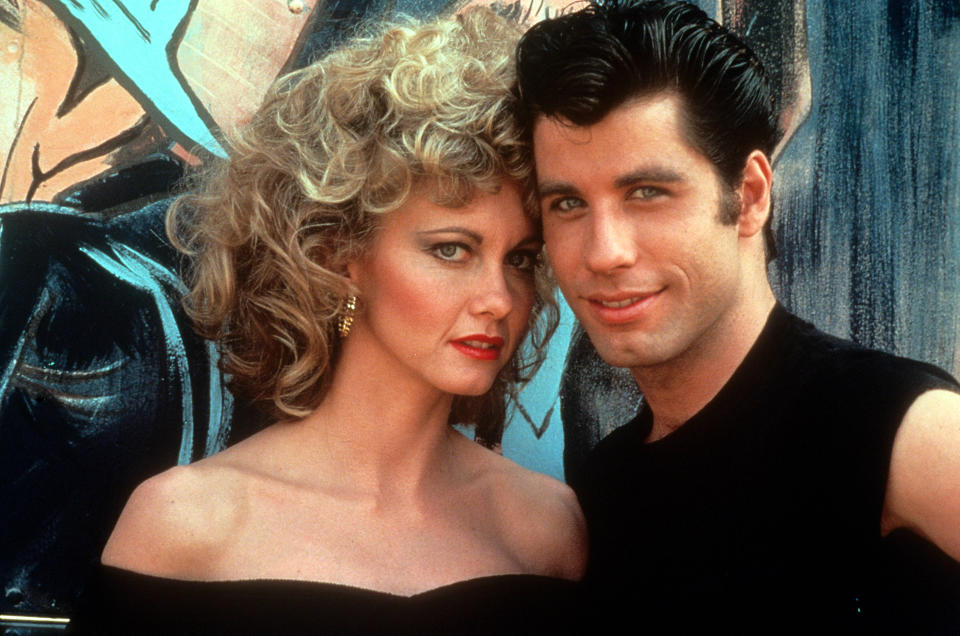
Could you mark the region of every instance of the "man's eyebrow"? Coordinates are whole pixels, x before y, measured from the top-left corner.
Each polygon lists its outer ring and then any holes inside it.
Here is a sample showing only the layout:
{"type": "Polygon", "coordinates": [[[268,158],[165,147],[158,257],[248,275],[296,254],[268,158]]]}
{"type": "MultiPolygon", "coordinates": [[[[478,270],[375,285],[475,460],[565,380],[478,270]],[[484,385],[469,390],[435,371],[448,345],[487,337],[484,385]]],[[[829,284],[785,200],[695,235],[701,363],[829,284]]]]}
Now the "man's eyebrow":
{"type": "Polygon", "coordinates": [[[540,197],[545,197],[559,195],[571,195],[579,193],[578,189],[568,182],[550,181],[537,184],[537,190],[540,197]]]}
{"type": "MultiPolygon", "coordinates": [[[[664,183],[674,183],[686,180],[684,174],[674,169],[662,167],[654,167],[652,168],[641,168],[620,176],[614,180],[614,185],[617,189],[643,182],[664,183]]],[[[579,190],[572,184],[562,181],[546,181],[538,185],[538,192],[540,197],[544,197],[560,195],[574,195],[579,194],[579,190]]]]}
{"type": "Polygon", "coordinates": [[[450,234],[448,233],[461,234],[469,238],[477,244],[481,244],[483,241],[483,237],[479,234],[466,228],[458,226],[452,226],[436,229],[418,232],[419,235],[450,234]]]}
{"type": "Polygon", "coordinates": [[[683,181],[685,178],[683,174],[670,168],[655,167],[653,168],[639,169],[618,177],[614,182],[614,186],[618,188],[623,188],[641,182],[670,183],[683,181]]]}

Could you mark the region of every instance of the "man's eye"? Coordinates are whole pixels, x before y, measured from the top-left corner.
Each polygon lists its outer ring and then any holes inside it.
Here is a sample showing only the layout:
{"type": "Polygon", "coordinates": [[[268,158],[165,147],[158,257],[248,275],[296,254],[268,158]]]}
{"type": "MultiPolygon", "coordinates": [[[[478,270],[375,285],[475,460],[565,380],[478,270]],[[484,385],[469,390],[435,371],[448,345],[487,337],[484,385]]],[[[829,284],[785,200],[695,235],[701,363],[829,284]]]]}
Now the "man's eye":
{"type": "Polygon", "coordinates": [[[433,246],[432,250],[435,256],[443,260],[458,262],[465,261],[469,256],[469,251],[467,247],[458,243],[443,243],[433,246]]]}
{"type": "Polygon", "coordinates": [[[574,197],[564,197],[553,200],[550,204],[550,209],[560,212],[569,212],[579,207],[583,207],[584,203],[581,199],[574,197]]]}
{"type": "Polygon", "coordinates": [[[663,191],[659,188],[652,186],[640,186],[629,193],[629,198],[638,199],[649,199],[660,195],[663,191]]]}

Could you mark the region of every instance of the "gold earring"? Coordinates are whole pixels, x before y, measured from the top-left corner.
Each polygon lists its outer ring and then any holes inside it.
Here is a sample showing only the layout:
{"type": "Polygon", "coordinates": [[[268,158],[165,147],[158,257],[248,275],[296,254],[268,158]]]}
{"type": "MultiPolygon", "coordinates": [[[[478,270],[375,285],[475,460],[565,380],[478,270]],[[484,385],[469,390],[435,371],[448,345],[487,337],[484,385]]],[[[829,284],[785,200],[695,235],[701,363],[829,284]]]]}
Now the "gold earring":
{"type": "Polygon", "coordinates": [[[337,324],[338,332],[341,338],[346,338],[349,334],[351,328],[354,321],[354,316],[357,303],[357,298],[355,295],[351,295],[346,302],[345,309],[342,314],[338,317],[338,322],[337,324]]]}

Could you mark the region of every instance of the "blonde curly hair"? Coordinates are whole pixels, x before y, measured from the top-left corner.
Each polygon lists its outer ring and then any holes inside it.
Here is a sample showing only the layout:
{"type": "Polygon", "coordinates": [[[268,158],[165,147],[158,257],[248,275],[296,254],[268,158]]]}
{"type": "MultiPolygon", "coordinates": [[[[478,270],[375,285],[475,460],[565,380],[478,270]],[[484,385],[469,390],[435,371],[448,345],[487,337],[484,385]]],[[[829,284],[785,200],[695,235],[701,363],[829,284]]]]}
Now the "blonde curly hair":
{"type": "MultiPolygon", "coordinates": [[[[232,139],[232,158],[202,176],[195,191],[177,200],[166,220],[171,241],[192,259],[187,278],[191,289],[183,304],[200,334],[218,343],[231,390],[265,408],[271,418],[282,420],[306,416],[322,401],[339,349],[336,322],[354,288],[343,274],[346,263],[362,254],[377,229],[379,216],[400,207],[414,189],[427,184],[439,204],[455,207],[468,203],[476,191],[494,192],[505,179],[519,183],[525,193],[525,210],[534,219],[531,155],[514,118],[514,50],[520,27],[486,9],[475,9],[420,25],[409,19],[358,37],[317,62],[277,80],[249,125],[232,139]]],[[[540,362],[558,317],[551,281],[541,264],[536,275],[537,296],[530,323],[532,348],[517,353],[484,397],[455,396],[450,422],[476,426],[476,438],[489,446],[500,441],[506,413],[506,397],[540,362]]]]}

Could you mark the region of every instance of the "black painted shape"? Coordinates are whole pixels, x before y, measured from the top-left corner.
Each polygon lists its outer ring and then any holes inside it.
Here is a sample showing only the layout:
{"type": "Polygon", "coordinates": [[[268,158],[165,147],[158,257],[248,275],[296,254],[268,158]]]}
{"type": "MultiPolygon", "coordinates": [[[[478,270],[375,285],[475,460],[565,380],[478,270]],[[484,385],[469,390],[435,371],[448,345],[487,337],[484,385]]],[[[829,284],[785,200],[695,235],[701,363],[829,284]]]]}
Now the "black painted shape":
{"type": "Polygon", "coordinates": [[[301,68],[322,57],[341,44],[360,29],[381,19],[405,15],[425,19],[435,16],[445,11],[455,4],[452,0],[331,0],[321,10],[312,23],[313,30],[307,36],[295,62],[295,68],[301,68]]]}
{"type": "Polygon", "coordinates": [[[801,80],[796,63],[807,56],[806,27],[800,21],[804,16],[804,0],[740,0],[735,3],[723,3],[723,23],[740,37],[762,61],[774,98],[779,120],[784,108],[795,108],[798,85],[801,80]]]}
{"type": "Polygon", "coordinates": [[[634,417],[641,403],[642,397],[632,376],[627,370],[614,368],[604,362],[599,356],[582,327],[578,324],[571,338],[572,343],[567,356],[559,393],[564,434],[564,470],[566,482],[575,482],[587,453],[605,436],[634,417]]]}
{"type": "Polygon", "coordinates": [[[169,195],[184,174],[182,163],[168,156],[159,154],[148,157],[138,164],[121,168],[112,173],[100,175],[93,179],[58,196],[55,202],[87,212],[99,212],[112,216],[120,212],[136,209],[142,207],[151,200],[169,195]]]}
{"type": "Polygon", "coordinates": [[[0,499],[5,505],[4,523],[0,528],[0,580],[5,586],[0,612],[69,614],[125,500],[138,482],[175,464],[185,448],[193,460],[223,444],[231,413],[231,398],[220,394],[220,375],[213,369],[212,350],[194,333],[179,304],[182,288],[177,281],[178,256],[164,236],[164,217],[169,200],[106,221],[48,204],[40,210],[9,205],[0,212],[0,499]],[[151,263],[149,288],[117,274],[125,263],[151,263]],[[182,444],[187,417],[196,427],[182,444]],[[171,360],[171,354],[189,362],[185,369],[171,360]]]}

